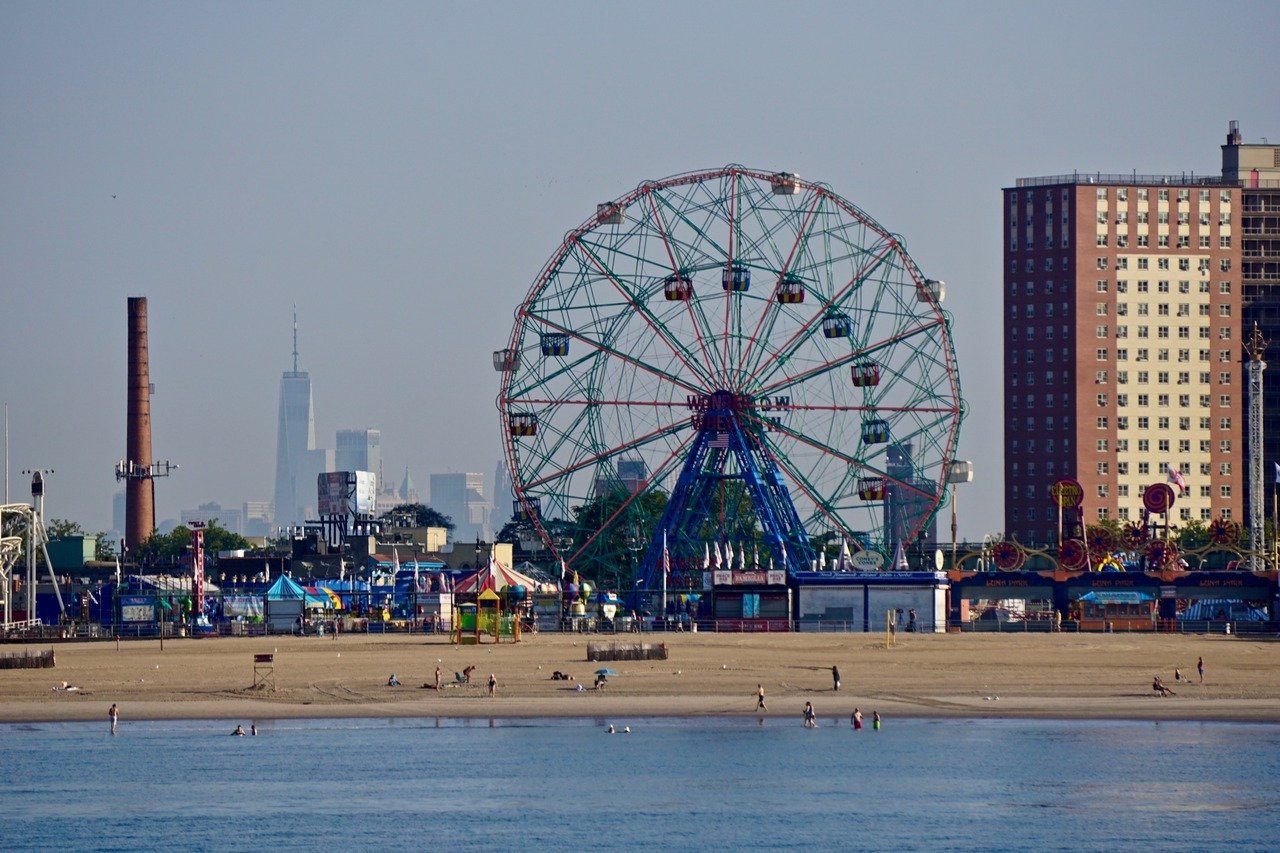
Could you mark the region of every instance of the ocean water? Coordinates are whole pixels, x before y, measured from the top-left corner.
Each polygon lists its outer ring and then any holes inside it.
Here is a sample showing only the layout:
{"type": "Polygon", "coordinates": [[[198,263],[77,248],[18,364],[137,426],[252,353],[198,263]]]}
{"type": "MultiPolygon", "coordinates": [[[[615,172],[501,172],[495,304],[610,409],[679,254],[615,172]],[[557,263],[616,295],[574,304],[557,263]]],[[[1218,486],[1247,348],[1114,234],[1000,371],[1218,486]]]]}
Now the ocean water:
{"type": "Polygon", "coordinates": [[[803,729],[799,714],[747,718],[463,720],[444,719],[260,721],[258,737],[229,737],[234,721],[129,721],[126,712],[114,737],[105,722],[0,725],[0,848],[96,850],[634,849],[1073,850],[1277,850],[1280,846],[1280,726],[1223,723],[887,719],[883,730],[852,732],[847,717],[821,719],[819,729],[803,729]],[[606,734],[609,722],[632,733],[606,734]]]}

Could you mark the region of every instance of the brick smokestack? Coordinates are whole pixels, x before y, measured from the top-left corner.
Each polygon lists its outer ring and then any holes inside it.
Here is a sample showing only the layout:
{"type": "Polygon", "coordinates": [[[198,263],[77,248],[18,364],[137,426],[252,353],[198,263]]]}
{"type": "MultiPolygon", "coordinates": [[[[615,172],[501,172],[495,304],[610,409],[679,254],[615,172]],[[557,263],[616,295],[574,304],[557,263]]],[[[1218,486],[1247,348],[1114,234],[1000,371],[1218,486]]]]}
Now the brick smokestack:
{"type": "Polygon", "coordinates": [[[128,302],[127,451],[126,460],[134,474],[126,479],[126,500],[125,547],[131,550],[135,549],[151,536],[155,528],[154,495],[154,481],[149,475],[152,464],[152,446],[147,318],[147,299],[143,297],[129,297],[128,302]]]}

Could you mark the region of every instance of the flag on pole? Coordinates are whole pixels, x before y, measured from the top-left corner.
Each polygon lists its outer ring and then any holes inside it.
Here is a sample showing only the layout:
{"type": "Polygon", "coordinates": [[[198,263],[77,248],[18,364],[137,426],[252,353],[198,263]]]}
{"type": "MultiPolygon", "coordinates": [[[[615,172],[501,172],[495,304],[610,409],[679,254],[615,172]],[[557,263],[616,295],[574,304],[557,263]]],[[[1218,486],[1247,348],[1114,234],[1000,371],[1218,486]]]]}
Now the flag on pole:
{"type": "Polygon", "coordinates": [[[704,558],[702,566],[703,570],[705,571],[710,569],[711,562],[710,553],[710,548],[709,544],[704,542],[704,558]]]}
{"type": "Polygon", "coordinates": [[[667,535],[667,531],[663,530],[663,570],[664,576],[668,575],[670,571],[670,558],[668,548],[667,535]]]}
{"type": "Polygon", "coordinates": [[[827,566],[825,548],[824,548],[819,552],[818,567],[818,571],[825,571],[827,566]]]}
{"type": "Polygon", "coordinates": [[[1167,463],[1168,481],[1178,486],[1181,495],[1187,493],[1187,484],[1185,478],[1178,469],[1174,467],[1172,463],[1167,463]]]}
{"type": "Polygon", "coordinates": [[[567,564],[565,560],[561,557],[560,564],[560,579],[561,585],[563,585],[567,572],[567,564]]]}
{"type": "Polygon", "coordinates": [[[899,540],[897,544],[894,559],[894,566],[896,570],[904,571],[909,569],[909,565],[907,561],[901,540],[899,540]]]}
{"type": "Polygon", "coordinates": [[[718,541],[714,543],[713,556],[713,561],[712,565],[714,570],[719,570],[722,564],[722,559],[720,545],[718,541]]]}
{"type": "Polygon", "coordinates": [[[1280,462],[1276,462],[1278,463],[1274,463],[1274,483],[1280,486],[1280,462]]]}
{"type": "Polygon", "coordinates": [[[118,554],[115,559],[115,581],[118,587],[121,583],[121,568],[120,559],[118,554]]]}
{"type": "Polygon", "coordinates": [[[758,541],[753,544],[753,566],[758,568],[760,565],[758,547],[758,541]]]}
{"type": "Polygon", "coordinates": [[[851,558],[846,538],[842,537],[842,543],[840,557],[839,567],[842,571],[847,569],[850,566],[851,558]]]}
{"type": "Polygon", "coordinates": [[[393,547],[393,578],[399,574],[401,568],[398,556],[398,551],[393,547]]]}
{"type": "Polygon", "coordinates": [[[780,545],[780,549],[783,566],[784,571],[788,570],[789,566],[785,544],[783,541],[780,545]]]}

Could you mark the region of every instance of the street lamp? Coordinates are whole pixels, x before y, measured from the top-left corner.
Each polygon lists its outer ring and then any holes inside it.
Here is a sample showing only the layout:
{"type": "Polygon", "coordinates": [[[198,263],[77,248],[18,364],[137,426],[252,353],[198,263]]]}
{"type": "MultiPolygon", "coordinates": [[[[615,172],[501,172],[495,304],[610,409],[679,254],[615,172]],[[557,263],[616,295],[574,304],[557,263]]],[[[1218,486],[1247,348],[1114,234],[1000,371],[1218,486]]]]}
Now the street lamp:
{"type": "Polygon", "coordinates": [[[957,550],[957,495],[956,488],[957,484],[972,482],[973,478],[973,463],[969,461],[957,461],[950,462],[947,479],[947,483],[951,485],[951,569],[956,570],[957,550]]]}

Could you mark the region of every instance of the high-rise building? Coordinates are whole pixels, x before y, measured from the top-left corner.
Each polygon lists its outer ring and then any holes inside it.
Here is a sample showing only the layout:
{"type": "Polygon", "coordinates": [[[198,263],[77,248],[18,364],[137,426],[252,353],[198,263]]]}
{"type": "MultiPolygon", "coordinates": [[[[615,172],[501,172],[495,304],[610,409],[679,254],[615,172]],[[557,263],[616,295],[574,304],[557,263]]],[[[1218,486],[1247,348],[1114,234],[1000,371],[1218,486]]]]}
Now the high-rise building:
{"type": "Polygon", "coordinates": [[[1134,522],[1142,517],[1144,487],[1171,479],[1170,466],[1187,484],[1171,511],[1170,524],[1221,517],[1242,521],[1245,454],[1242,418],[1240,231],[1242,193],[1233,180],[1180,176],[1078,174],[1020,179],[1004,192],[1004,355],[1006,530],[1026,544],[1057,541],[1059,516],[1048,489],[1058,478],[1075,478],[1083,488],[1083,520],[1087,524],[1108,516],[1134,522]]]}
{"type": "Polygon", "coordinates": [[[323,451],[317,454],[312,389],[308,372],[299,370],[297,342],[297,318],[295,310],[293,332],[293,369],[282,374],[279,402],[276,475],[275,482],[275,525],[281,527],[301,524],[310,513],[313,517],[317,498],[316,478],[319,473],[330,469],[323,451]]]}
{"type": "Polygon", "coordinates": [[[216,521],[219,527],[238,535],[244,535],[244,515],[241,509],[222,507],[218,502],[209,502],[199,505],[197,509],[182,510],[180,514],[181,522],[185,525],[195,522],[202,523],[206,525],[216,521]]]}
{"type": "Polygon", "coordinates": [[[492,540],[492,532],[489,526],[490,502],[485,498],[484,477],[483,473],[449,473],[430,475],[430,507],[452,518],[455,528],[452,535],[455,542],[463,542],[478,538],[487,541],[492,540]]]}
{"type": "MultiPolygon", "coordinates": [[[[1226,144],[1222,146],[1222,178],[1241,187],[1240,228],[1238,238],[1241,252],[1240,273],[1243,307],[1242,338],[1247,339],[1256,323],[1264,339],[1270,343],[1263,357],[1270,365],[1263,373],[1262,462],[1264,485],[1274,485],[1273,465],[1280,462],[1280,144],[1244,144],[1238,121],[1230,121],[1226,144]]],[[[1247,410],[1248,401],[1242,398],[1241,418],[1247,410]]],[[[1269,509],[1264,505],[1262,510],[1264,517],[1269,509]]],[[[1242,475],[1240,483],[1248,482],[1242,475]]]]}
{"type": "Polygon", "coordinates": [[[491,529],[496,532],[501,530],[513,517],[515,513],[514,507],[515,499],[512,480],[505,461],[500,459],[495,469],[493,495],[493,506],[491,511],[490,524],[491,529]]]}
{"type": "Polygon", "coordinates": [[[335,462],[336,471],[367,471],[378,475],[378,482],[382,483],[381,435],[378,429],[347,429],[338,431],[336,435],[335,462]]]}

